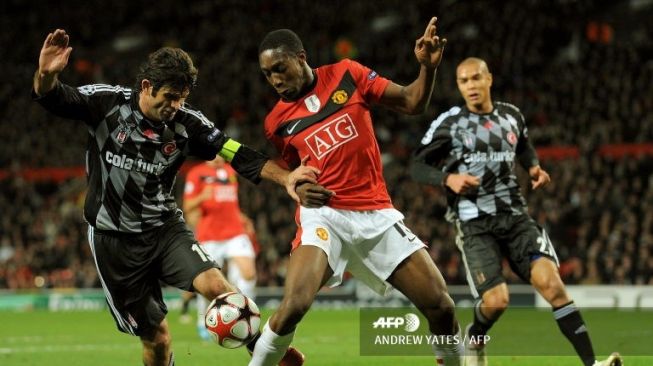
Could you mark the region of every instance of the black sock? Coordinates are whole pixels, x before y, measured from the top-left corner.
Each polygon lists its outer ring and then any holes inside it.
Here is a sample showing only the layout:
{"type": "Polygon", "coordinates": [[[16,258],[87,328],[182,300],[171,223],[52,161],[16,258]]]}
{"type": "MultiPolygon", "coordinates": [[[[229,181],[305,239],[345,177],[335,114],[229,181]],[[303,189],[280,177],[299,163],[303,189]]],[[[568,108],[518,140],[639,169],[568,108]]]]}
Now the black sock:
{"type": "Polygon", "coordinates": [[[256,343],[260,337],[261,335],[260,331],[246,346],[251,355],[254,351],[254,350],[256,343]]]}
{"type": "Polygon", "coordinates": [[[583,362],[585,366],[592,366],[595,361],[595,356],[589,335],[585,324],[578,309],[577,309],[573,301],[558,308],[553,308],[553,313],[560,329],[573,346],[583,362]]]}
{"type": "Polygon", "coordinates": [[[470,336],[476,337],[486,335],[489,330],[495,322],[495,320],[489,319],[484,315],[482,314],[481,309],[482,300],[480,300],[475,303],[474,308],[474,321],[468,332],[470,336]]]}

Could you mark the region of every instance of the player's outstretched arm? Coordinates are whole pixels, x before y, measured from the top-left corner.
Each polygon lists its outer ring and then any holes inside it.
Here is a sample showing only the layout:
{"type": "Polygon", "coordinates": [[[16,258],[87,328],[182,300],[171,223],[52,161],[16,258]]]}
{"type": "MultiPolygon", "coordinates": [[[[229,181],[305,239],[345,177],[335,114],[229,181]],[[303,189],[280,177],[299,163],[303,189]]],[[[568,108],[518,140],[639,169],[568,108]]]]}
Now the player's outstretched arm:
{"type": "Polygon", "coordinates": [[[387,87],[379,103],[396,111],[408,114],[420,114],[425,112],[431,97],[433,91],[435,80],[437,67],[439,66],[447,40],[438,36],[436,24],[437,18],[433,17],[429,22],[424,33],[415,43],[414,53],[420,65],[420,70],[417,79],[407,86],[402,86],[391,82],[387,87]]]}
{"type": "Polygon", "coordinates": [[[40,96],[45,94],[54,88],[57,80],[57,75],[66,67],[72,49],[69,45],[69,37],[65,31],[61,29],[56,29],[53,33],[49,33],[44,42],[39,57],[39,67],[34,77],[33,86],[35,93],[40,96]]]}

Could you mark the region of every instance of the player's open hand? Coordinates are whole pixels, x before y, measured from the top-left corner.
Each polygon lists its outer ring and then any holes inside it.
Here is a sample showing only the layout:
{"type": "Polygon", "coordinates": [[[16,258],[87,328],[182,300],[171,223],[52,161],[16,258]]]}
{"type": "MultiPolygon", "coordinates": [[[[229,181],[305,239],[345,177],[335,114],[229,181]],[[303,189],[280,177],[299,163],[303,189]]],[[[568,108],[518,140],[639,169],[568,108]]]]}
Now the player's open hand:
{"type": "Polygon", "coordinates": [[[529,168],[529,175],[531,179],[532,184],[532,188],[534,190],[547,185],[551,180],[549,174],[538,165],[529,168]]]}
{"type": "Polygon", "coordinates": [[[449,174],[446,179],[445,185],[452,190],[455,194],[464,194],[476,189],[480,185],[480,180],[478,177],[466,174],[449,174]]]}
{"type": "Polygon", "coordinates": [[[40,53],[39,62],[39,73],[47,75],[60,73],[66,66],[72,49],[69,45],[69,37],[65,31],[66,30],[58,29],[47,35],[40,53]]]}
{"type": "Polygon", "coordinates": [[[431,68],[436,68],[440,63],[447,40],[438,36],[436,32],[436,25],[437,17],[432,17],[426,28],[423,36],[416,40],[414,52],[419,63],[424,66],[431,68]]]}
{"type": "Polygon", "coordinates": [[[335,192],[328,190],[322,186],[317,184],[309,183],[300,183],[296,188],[296,192],[300,200],[300,205],[310,208],[318,208],[324,206],[328,201],[331,197],[335,195],[335,192]]]}

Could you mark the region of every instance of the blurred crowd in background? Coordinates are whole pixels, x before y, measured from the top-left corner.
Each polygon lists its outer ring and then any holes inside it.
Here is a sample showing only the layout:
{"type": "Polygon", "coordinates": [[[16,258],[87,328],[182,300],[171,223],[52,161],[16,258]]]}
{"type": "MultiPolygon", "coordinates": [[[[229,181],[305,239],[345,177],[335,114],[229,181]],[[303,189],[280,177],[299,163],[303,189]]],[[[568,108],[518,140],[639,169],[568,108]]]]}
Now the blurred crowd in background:
{"type": "MultiPolygon", "coordinates": [[[[148,53],[164,45],[181,47],[191,53],[201,74],[189,101],[234,138],[274,156],[262,133],[262,119],[277,99],[258,69],[257,44],[269,30],[290,27],[301,36],[312,68],[347,57],[353,58],[400,84],[410,83],[419,72],[412,48],[432,15],[438,16],[438,33],[449,40],[432,101],[425,115],[408,117],[380,109],[375,110],[375,127],[383,155],[385,174],[394,205],[406,215],[406,224],[429,245],[430,252],[449,284],[465,284],[464,266],[454,244],[454,226],[444,221],[445,199],[441,188],[419,186],[407,174],[411,153],[433,118],[462,101],[455,85],[455,66],[468,55],[485,58],[494,76],[493,98],[518,105],[526,117],[534,146],[554,152],[543,157],[542,165],[551,174],[552,184],[540,191],[530,191],[528,181],[520,174],[531,215],[547,230],[558,251],[563,279],[569,284],[653,284],[653,160],[649,143],[653,142],[653,23],[653,1],[592,1],[588,0],[528,1],[337,1],[321,4],[309,1],[158,1],[156,8],[133,2],[88,1],[72,6],[33,8],[32,2],[4,1],[0,24],[11,32],[0,32],[0,44],[5,51],[0,63],[0,153],[0,289],[99,286],[82,216],[85,182],[83,176],[61,180],[34,180],[21,174],[27,169],[83,166],[87,134],[84,124],[52,117],[30,100],[30,86],[44,37],[55,28],[64,28],[70,34],[73,53],[61,80],[71,85],[94,83],[133,85],[137,69],[148,53]],[[638,144],[629,151],[619,144],[638,144]]],[[[264,182],[258,186],[241,183],[241,203],[244,212],[254,219],[261,251],[257,260],[259,286],[282,286],[290,243],[295,234],[294,205],[282,188],[264,182]]]]}

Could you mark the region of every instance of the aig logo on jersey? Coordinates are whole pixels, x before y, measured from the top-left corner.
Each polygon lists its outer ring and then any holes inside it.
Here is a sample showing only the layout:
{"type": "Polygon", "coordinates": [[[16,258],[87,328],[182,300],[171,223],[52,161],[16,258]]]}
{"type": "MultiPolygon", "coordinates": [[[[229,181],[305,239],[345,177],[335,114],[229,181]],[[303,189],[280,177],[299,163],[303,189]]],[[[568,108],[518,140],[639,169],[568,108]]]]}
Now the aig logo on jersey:
{"type": "Polygon", "coordinates": [[[317,158],[319,160],[342,144],[352,140],[358,136],[358,133],[349,114],[345,114],[325,124],[305,138],[305,141],[313,153],[317,158]]]}

